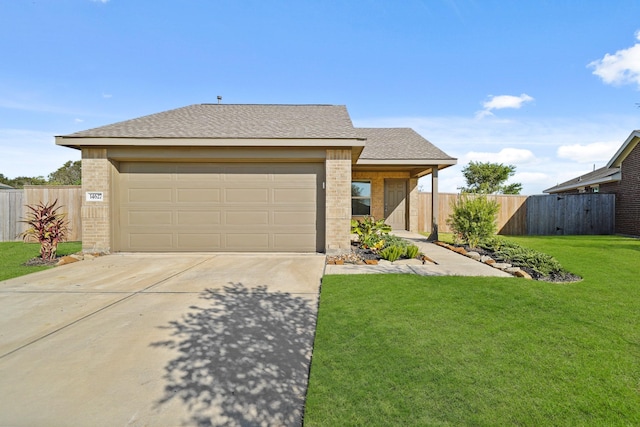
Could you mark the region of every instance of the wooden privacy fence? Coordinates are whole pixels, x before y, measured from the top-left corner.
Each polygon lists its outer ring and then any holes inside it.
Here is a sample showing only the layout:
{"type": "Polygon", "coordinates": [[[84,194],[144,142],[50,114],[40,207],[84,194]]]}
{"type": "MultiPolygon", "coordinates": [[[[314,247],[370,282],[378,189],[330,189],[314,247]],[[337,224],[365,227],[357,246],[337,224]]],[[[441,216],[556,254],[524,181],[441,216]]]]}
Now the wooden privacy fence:
{"type": "Polygon", "coordinates": [[[81,209],[82,197],[81,186],[25,186],[24,190],[0,190],[0,241],[17,241],[21,240],[19,236],[25,229],[25,224],[18,222],[25,218],[28,210],[25,205],[35,205],[39,203],[48,203],[58,200],[58,206],[62,206],[61,212],[66,213],[70,228],[67,241],[81,241],[82,237],[81,218],[81,209]]]}
{"type": "Polygon", "coordinates": [[[590,193],[588,194],[560,195],[542,195],[530,196],[527,200],[527,230],[529,235],[578,235],[601,234],[615,234],[615,194],[598,194],[590,193]]]}
{"type": "MultiPolygon", "coordinates": [[[[525,235],[527,222],[526,217],[526,208],[525,206],[528,196],[514,195],[487,195],[488,199],[496,201],[500,206],[497,221],[499,234],[510,235],[525,235]]],[[[451,207],[452,203],[458,199],[459,194],[445,193],[439,193],[439,213],[438,217],[439,231],[444,232],[452,232],[446,222],[452,211],[451,207]]],[[[431,232],[431,203],[432,197],[431,193],[420,192],[418,197],[419,203],[418,211],[419,215],[418,227],[420,231],[431,232]]]]}
{"type": "MultiPolygon", "coordinates": [[[[488,195],[489,200],[494,200],[500,204],[500,208],[497,219],[498,233],[505,235],[558,235],[615,234],[615,194],[590,194],[522,196],[518,195],[488,195]]],[[[440,232],[451,232],[446,222],[452,211],[451,205],[460,195],[440,192],[438,221],[440,232]]],[[[419,219],[418,223],[419,231],[431,232],[431,193],[420,192],[418,197],[419,203],[419,219]]]]}
{"type": "Polygon", "coordinates": [[[24,215],[23,211],[24,207],[24,190],[0,190],[0,241],[10,241],[19,240],[18,236],[24,229],[24,225],[19,222],[24,215]]]}

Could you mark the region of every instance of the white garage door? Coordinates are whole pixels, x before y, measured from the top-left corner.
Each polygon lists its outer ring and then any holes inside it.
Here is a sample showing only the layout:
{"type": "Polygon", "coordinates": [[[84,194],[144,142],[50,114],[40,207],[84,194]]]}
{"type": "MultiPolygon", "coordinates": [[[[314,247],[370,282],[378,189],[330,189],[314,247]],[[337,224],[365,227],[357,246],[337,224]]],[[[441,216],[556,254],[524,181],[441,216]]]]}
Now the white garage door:
{"type": "Polygon", "coordinates": [[[117,248],[121,251],[242,251],[310,252],[323,251],[324,196],[322,189],[324,170],[322,163],[280,163],[276,164],[254,163],[181,163],[123,162],[120,166],[117,192],[118,200],[117,248]]]}

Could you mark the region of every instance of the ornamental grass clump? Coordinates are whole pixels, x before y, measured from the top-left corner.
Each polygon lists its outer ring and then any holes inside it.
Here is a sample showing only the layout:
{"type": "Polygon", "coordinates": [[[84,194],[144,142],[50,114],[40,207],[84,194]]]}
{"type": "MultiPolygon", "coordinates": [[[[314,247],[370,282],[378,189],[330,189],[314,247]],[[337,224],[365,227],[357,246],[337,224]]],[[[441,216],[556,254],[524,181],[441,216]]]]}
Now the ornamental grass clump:
{"type": "Polygon", "coordinates": [[[28,225],[28,229],[20,235],[25,242],[36,242],[40,243],[40,255],[43,260],[51,260],[55,259],[58,244],[66,239],[68,231],[68,221],[65,214],[60,212],[61,206],[57,206],[57,199],[52,203],[40,203],[34,206],[26,206],[29,211],[26,219],[19,221],[28,225]]]}

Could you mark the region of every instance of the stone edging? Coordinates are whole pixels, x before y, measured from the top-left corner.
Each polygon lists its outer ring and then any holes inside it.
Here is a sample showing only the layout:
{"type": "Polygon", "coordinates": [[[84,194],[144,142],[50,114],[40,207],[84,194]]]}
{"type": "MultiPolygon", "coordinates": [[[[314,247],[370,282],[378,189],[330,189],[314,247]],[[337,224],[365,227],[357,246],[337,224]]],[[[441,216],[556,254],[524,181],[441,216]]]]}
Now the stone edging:
{"type": "Polygon", "coordinates": [[[86,260],[92,260],[100,256],[106,255],[103,253],[84,253],[80,252],[70,255],[61,257],[55,265],[57,266],[64,265],[86,260]]]}
{"type": "Polygon", "coordinates": [[[435,241],[434,243],[439,246],[460,254],[510,274],[516,277],[520,277],[531,280],[533,279],[527,272],[517,267],[515,267],[508,263],[501,263],[486,255],[482,255],[474,251],[467,251],[462,247],[451,245],[445,242],[435,241]]]}

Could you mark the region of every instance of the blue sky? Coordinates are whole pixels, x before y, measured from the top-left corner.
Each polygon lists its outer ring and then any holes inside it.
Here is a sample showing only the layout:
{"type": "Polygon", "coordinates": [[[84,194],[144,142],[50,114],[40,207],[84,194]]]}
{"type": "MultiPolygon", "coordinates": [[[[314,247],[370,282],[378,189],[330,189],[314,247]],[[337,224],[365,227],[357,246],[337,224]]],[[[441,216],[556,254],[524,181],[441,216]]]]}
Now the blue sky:
{"type": "Polygon", "coordinates": [[[214,102],[219,94],[226,103],[345,104],[356,127],[411,127],[449,154],[458,158],[459,165],[440,172],[441,191],[453,192],[465,183],[459,170],[471,160],[499,162],[516,165],[517,175],[511,180],[524,183],[524,194],[539,194],[544,189],[605,164],[634,129],[640,129],[640,59],[640,1],[544,0],[351,0],[296,1],[261,0],[0,0],[0,172],[7,177],[48,175],[68,160],[79,160],[78,151],[55,146],[53,137],[191,104],[214,102]]]}

